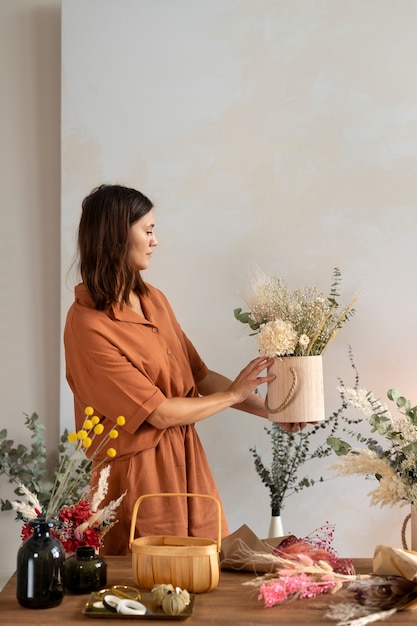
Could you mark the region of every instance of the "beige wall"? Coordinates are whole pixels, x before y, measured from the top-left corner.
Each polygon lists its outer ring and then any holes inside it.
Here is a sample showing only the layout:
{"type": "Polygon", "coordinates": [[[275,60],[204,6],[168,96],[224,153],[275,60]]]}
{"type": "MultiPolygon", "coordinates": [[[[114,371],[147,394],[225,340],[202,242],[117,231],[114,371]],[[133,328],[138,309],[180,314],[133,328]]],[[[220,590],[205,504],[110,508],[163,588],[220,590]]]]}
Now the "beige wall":
{"type": "MultiPolygon", "coordinates": [[[[59,323],[60,301],[59,281],[60,238],[60,0],[0,0],[0,74],[2,78],[0,106],[1,132],[0,152],[1,172],[1,252],[0,379],[1,399],[0,428],[7,428],[9,436],[17,441],[29,443],[23,413],[37,412],[47,426],[50,446],[56,440],[59,427],[59,362],[60,328],[59,323]]],[[[19,540],[20,525],[15,522],[13,513],[0,513],[0,586],[14,569],[19,540]]],[[[2,497],[10,494],[8,485],[2,479],[0,487],[2,497]]]]}
{"type": "MultiPolygon", "coordinates": [[[[250,268],[255,265],[285,278],[292,288],[316,283],[327,294],[334,266],[341,267],[343,301],[362,289],[356,315],[324,354],[327,414],[338,408],[337,377],[353,383],[347,348],[352,345],[362,384],[384,400],[387,388],[395,386],[415,400],[415,360],[417,337],[414,331],[417,209],[415,175],[417,168],[417,40],[415,36],[416,0],[253,0],[63,0],[63,6],[62,237],[63,277],[72,257],[81,199],[96,183],[117,181],[139,187],[152,197],[159,245],[145,276],[167,294],[182,325],[210,367],[234,377],[256,351],[254,340],[233,318],[233,309],[242,305],[250,268]]],[[[330,479],[287,499],[283,514],[285,531],[304,536],[328,520],[336,525],[335,546],[343,555],[370,556],[376,543],[398,543],[404,509],[369,507],[370,482],[360,477],[331,480],[327,460],[304,470],[314,478],[323,474],[330,479]]],[[[268,493],[255,472],[249,449],[254,444],[267,460],[270,446],[260,419],[229,410],[197,425],[219,486],[232,530],[246,522],[258,535],[266,535],[269,519],[268,493]]],[[[68,423],[72,418],[71,397],[64,393],[60,417],[68,423]]],[[[73,297],[71,281],[62,284],[63,314],[73,297]]]]}
{"type": "MultiPolygon", "coordinates": [[[[280,60],[282,70],[274,84],[280,107],[270,110],[272,122],[268,130],[282,152],[269,145],[268,161],[257,139],[265,121],[257,117],[256,129],[249,111],[261,111],[269,89],[245,93],[254,109],[240,109],[233,95],[245,85],[225,81],[228,91],[216,90],[216,116],[203,106],[203,119],[182,117],[180,100],[174,101],[182,128],[164,119],[163,100],[146,102],[150,113],[162,116],[157,145],[150,133],[143,156],[128,141],[132,128],[119,134],[120,110],[117,106],[105,134],[92,130],[77,108],[80,103],[69,100],[64,132],[66,169],[63,188],[65,207],[63,235],[69,257],[80,198],[93,184],[112,177],[141,186],[156,200],[160,244],[151,279],[168,293],[183,325],[210,364],[232,376],[253,352],[254,346],[232,319],[233,307],[238,306],[251,261],[284,275],[296,286],[317,281],[326,290],[332,266],[341,264],[346,294],[362,287],[363,293],[354,322],[336,344],[327,361],[328,407],[335,406],[334,384],[338,375],[349,377],[345,346],[353,344],[363,383],[383,397],[388,386],[398,386],[410,397],[414,393],[416,341],[412,311],[416,310],[416,225],[417,107],[414,24],[417,4],[412,0],[307,1],[272,2],[284,21],[280,34],[270,40],[275,61],[280,60]],[[162,129],[170,130],[168,155],[162,129]],[[183,158],[192,147],[192,168],[183,158]],[[204,131],[205,137],[193,135],[195,129],[204,131]],[[208,219],[214,206],[216,221],[208,219]]],[[[60,275],[60,2],[56,0],[0,0],[1,128],[2,199],[1,260],[2,301],[0,362],[2,407],[0,424],[15,440],[24,441],[23,413],[38,412],[47,425],[50,445],[55,441],[59,430],[60,275]]],[[[337,523],[336,533],[353,556],[370,555],[376,538],[395,542],[404,512],[369,508],[369,484],[361,479],[322,484],[286,503],[285,529],[299,534],[313,530],[324,518],[337,523]]],[[[247,521],[260,535],[268,525],[268,497],[253,469],[248,446],[268,447],[260,423],[231,411],[201,425],[201,434],[216,475],[232,526],[247,521]]],[[[20,531],[11,514],[1,513],[0,581],[14,570],[20,531]]],[[[270,59],[251,55],[260,51],[258,35],[270,36],[267,18],[254,39],[241,38],[254,20],[230,23],[238,42],[245,44],[249,65],[239,66],[249,82],[262,74],[256,64],[270,59]]],[[[74,52],[67,60],[70,80],[87,70],[74,52]]],[[[65,309],[71,297],[71,284],[61,284],[65,309]]],[[[116,20],[122,6],[146,6],[141,3],[114,3],[116,20]]],[[[151,36],[146,59],[152,50],[162,52],[151,36]]],[[[228,36],[224,19],[212,22],[225,28],[219,41],[228,36]]],[[[233,57],[223,70],[234,75],[233,57]]],[[[66,96],[80,97],[70,84],[66,96]]],[[[132,113],[142,121],[133,99],[132,113]]],[[[2,495],[8,493],[6,483],[0,483],[2,495]]],[[[136,26],[132,38],[139,43],[136,26]]],[[[267,5],[261,0],[252,7],[267,5]]]]}

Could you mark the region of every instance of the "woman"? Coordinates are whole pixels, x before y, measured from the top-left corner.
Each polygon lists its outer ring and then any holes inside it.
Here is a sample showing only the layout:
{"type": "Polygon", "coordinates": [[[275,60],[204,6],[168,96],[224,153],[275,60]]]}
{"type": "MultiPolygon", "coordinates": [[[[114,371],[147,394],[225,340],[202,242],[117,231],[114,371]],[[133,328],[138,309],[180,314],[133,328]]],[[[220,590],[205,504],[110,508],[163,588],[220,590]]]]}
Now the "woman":
{"type": "MultiPolygon", "coordinates": [[[[159,290],[143,281],[141,273],[149,267],[154,247],[158,245],[154,230],[153,206],[150,200],[137,190],[117,185],[101,185],[83,200],[78,236],[79,267],[83,283],[75,287],[75,301],[68,312],[64,336],[67,380],[73,392],[77,429],[83,425],[85,407],[92,405],[108,432],[122,414],[127,420],[117,440],[117,456],[112,460],[107,499],[114,500],[127,490],[127,494],[118,510],[118,522],[105,537],[104,554],[128,554],[129,531],[134,502],[141,494],[168,492],[204,493],[218,497],[218,492],[194,424],[232,406],[262,417],[267,415],[262,399],[253,393],[256,387],[273,379],[272,375],[261,374],[273,361],[257,357],[243,369],[234,381],[208,369],[179,325],[167,300],[159,290]]],[[[216,539],[218,530],[215,504],[206,498],[148,498],[140,506],[135,536],[158,535],[197,536],[216,539]]],[[[222,513],[222,536],[229,534],[227,523],[222,513]]]]}

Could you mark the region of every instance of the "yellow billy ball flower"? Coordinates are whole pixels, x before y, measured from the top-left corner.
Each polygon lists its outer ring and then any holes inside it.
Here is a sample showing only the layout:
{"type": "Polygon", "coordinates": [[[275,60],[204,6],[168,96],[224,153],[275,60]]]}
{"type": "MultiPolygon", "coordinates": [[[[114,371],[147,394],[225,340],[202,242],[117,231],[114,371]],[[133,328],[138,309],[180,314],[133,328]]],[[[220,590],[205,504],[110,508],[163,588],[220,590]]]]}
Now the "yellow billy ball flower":
{"type": "Polygon", "coordinates": [[[126,421],[124,416],[118,416],[116,420],[116,421],[119,426],[124,426],[126,422],[126,421]]]}
{"type": "Polygon", "coordinates": [[[100,435],[102,434],[104,430],[104,426],[101,424],[97,424],[94,428],[94,432],[96,435],[100,435]]]}
{"type": "Polygon", "coordinates": [[[83,441],[82,444],[84,448],[89,448],[92,444],[92,439],[90,437],[86,437],[83,441]]]}
{"type": "Polygon", "coordinates": [[[77,433],[77,438],[82,441],[87,437],[87,432],[84,430],[79,430],[77,433]]]}
{"type": "Polygon", "coordinates": [[[75,432],[71,432],[70,434],[69,432],[68,439],[69,443],[73,444],[76,440],[77,442],[77,434],[75,432]]]}
{"type": "Polygon", "coordinates": [[[107,454],[110,458],[114,458],[116,455],[117,454],[115,449],[114,448],[110,448],[107,450],[107,454]]]}
{"type": "Polygon", "coordinates": [[[109,437],[113,439],[116,439],[119,435],[118,431],[114,429],[111,429],[109,433],[109,437]]]}
{"type": "Polygon", "coordinates": [[[89,406],[85,408],[85,414],[88,416],[92,416],[94,413],[94,409],[90,406],[89,406]]]}
{"type": "Polygon", "coordinates": [[[93,424],[92,420],[87,419],[84,421],[83,428],[86,430],[91,430],[93,426],[93,424]]]}
{"type": "Polygon", "coordinates": [[[91,420],[93,424],[93,425],[97,425],[100,421],[100,418],[96,415],[94,415],[91,419],[91,420]]]}

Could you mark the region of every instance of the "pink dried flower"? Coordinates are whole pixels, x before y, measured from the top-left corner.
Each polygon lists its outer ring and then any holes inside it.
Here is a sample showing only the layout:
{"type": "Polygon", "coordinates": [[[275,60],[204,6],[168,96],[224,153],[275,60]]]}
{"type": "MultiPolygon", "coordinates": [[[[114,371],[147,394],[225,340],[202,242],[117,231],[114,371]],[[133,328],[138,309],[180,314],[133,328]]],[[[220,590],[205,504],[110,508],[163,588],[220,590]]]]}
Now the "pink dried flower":
{"type": "Polygon", "coordinates": [[[303,564],[307,566],[310,566],[314,564],[314,560],[309,556],[306,554],[302,553],[297,555],[297,559],[303,564]]]}
{"type": "Polygon", "coordinates": [[[269,608],[277,604],[282,603],[294,597],[305,598],[313,598],[320,594],[326,593],[332,590],[339,582],[332,580],[324,583],[313,579],[305,573],[301,573],[296,576],[282,577],[277,581],[267,582],[261,585],[258,600],[264,600],[265,607],[269,608]]]}
{"type": "Polygon", "coordinates": [[[268,574],[259,580],[260,587],[259,600],[263,599],[267,608],[294,598],[312,598],[322,593],[336,592],[341,588],[343,583],[350,581],[354,578],[354,569],[351,561],[340,558],[332,546],[334,527],[327,522],[326,524],[304,539],[298,539],[293,536],[286,538],[275,549],[273,553],[277,558],[277,568],[274,575],[268,574]]]}
{"type": "Polygon", "coordinates": [[[287,599],[288,595],[286,591],[284,583],[280,582],[272,582],[274,583],[263,584],[260,589],[258,600],[264,599],[265,605],[267,608],[274,606],[275,604],[283,602],[287,599]]]}

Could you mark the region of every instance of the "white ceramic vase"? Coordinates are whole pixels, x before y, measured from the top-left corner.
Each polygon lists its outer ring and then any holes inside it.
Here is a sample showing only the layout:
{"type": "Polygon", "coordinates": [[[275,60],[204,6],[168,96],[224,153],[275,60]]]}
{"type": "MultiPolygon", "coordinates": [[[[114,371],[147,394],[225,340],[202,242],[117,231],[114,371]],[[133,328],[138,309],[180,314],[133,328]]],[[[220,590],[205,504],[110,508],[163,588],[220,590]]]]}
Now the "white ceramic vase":
{"type": "Polygon", "coordinates": [[[268,538],[283,537],[284,535],[282,520],[280,513],[279,515],[272,514],[271,517],[268,534],[268,538]]]}

